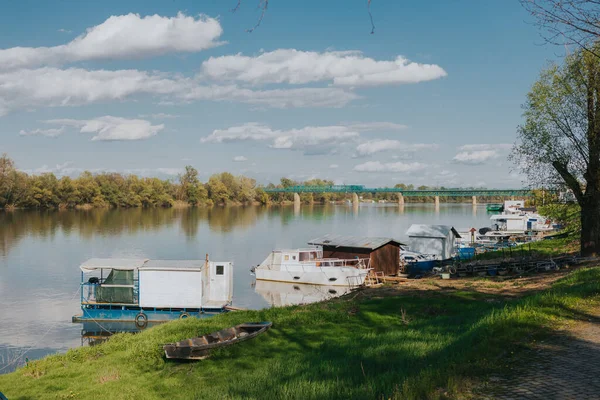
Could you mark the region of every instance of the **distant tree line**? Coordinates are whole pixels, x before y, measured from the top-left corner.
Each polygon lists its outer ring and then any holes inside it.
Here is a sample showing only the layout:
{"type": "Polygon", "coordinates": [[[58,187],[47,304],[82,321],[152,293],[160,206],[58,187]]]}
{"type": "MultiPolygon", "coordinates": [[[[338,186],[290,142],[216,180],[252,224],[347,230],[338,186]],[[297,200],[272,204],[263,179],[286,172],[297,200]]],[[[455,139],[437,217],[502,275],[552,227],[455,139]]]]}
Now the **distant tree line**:
{"type": "Polygon", "coordinates": [[[256,185],[256,180],[243,176],[235,176],[226,172],[211,176],[206,184],[199,181],[197,170],[190,166],[185,166],[185,171],[175,180],[165,180],[113,173],[105,173],[93,174],[85,171],[76,178],[65,176],[58,178],[52,173],[45,173],[38,175],[30,175],[17,169],[13,161],[6,154],[0,157],[0,208],[68,208],[85,207],[89,208],[120,207],[124,208],[137,207],[149,207],[196,206],[233,203],[267,203],[268,198],[262,189],[256,185]]]}
{"type": "MultiPolygon", "coordinates": [[[[144,207],[203,206],[238,204],[254,204],[283,203],[293,201],[293,193],[273,193],[269,195],[251,178],[243,176],[235,176],[227,172],[212,175],[205,184],[200,181],[197,170],[191,166],[186,166],[184,172],[173,180],[166,180],[107,172],[95,174],[84,172],[75,178],[65,176],[58,178],[52,173],[45,173],[38,175],[28,174],[17,169],[13,161],[6,154],[0,157],[0,209],[25,208],[101,208],[116,207],[121,208],[144,207]]],[[[302,203],[319,203],[340,202],[351,197],[346,193],[300,193],[302,203]]],[[[283,177],[278,184],[269,184],[265,188],[284,188],[298,185],[325,186],[335,185],[333,181],[317,179],[300,182],[283,177]]],[[[359,195],[365,200],[397,201],[397,193],[364,193],[359,195]]],[[[405,202],[421,202],[432,201],[431,197],[406,197],[405,202]]],[[[443,200],[449,202],[462,202],[471,200],[463,197],[450,197],[443,200]]],[[[410,190],[415,190],[413,185],[398,184],[394,186],[410,190]]],[[[425,186],[418,186],[417,190],[435,189],[425,186]]]]}

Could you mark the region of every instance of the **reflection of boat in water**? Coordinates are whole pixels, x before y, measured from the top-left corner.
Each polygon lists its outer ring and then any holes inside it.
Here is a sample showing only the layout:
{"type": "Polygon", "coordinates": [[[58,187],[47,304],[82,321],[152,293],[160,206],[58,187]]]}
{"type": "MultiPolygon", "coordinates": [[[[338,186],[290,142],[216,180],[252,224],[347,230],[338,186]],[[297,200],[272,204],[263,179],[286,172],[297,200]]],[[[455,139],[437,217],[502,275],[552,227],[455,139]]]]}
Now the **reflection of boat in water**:
{"type": "Polygon", "coordinates": [[[135,322],[121,321],[103,321],[101,322],[85,321],[82,322],[81,341],[82,346],[86,345],[93,346],[104,342],[114,334],[119,333],[138,333],[150,327],[164,323],[162,322],[149,322],[145,327],[138,326],[135,322]]]}
{"type": "Polygon", "coordinates": [[[351,287],[343,286],[311,285],[305,284],[297,284],[282,282],[264,281],[256,280],[255,291],[261,295],[269,304],[276,307],[301,304],[305,304],[317,302],[343,295],[351,291],[351,287]]]}
{"type": "Polygon", "coordinates": [[[323,250],[316,248],[307,249],[275,250],[258,266],[254,270],[257,280],[261,280],[320,285],[347,286],[357,286],[363,284],[370,270],[370,258],[343,259],[335,258],[323,258],[323,250]]]}

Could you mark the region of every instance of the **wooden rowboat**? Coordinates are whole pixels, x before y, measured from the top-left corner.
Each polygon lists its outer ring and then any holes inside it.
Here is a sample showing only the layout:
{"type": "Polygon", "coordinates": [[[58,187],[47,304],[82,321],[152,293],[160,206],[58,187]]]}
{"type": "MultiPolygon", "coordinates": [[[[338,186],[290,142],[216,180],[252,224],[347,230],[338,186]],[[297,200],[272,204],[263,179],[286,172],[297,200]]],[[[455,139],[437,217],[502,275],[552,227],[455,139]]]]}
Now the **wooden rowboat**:
{"type": "Polygon", "coordinates": [[[174,343],[163,345],[166,357],[170,359],[201,360],[209,357],[211,350],[217,348],[224,347],[251,339],[266,331],[272,326],[272,322],[252,322],[242,324],[198,337],[184,340],[174,343]]]}

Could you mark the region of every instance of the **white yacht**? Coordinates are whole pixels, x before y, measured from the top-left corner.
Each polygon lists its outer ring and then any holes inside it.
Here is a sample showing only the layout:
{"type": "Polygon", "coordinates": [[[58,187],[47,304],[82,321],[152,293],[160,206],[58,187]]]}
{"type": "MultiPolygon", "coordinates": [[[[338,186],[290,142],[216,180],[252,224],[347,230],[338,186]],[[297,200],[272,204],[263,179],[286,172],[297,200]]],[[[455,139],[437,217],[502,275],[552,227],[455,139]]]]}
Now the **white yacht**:
{"type": "Polygon", "coordinates": [[[358,286],[364,284],[365,280],[371,269],[369,258],[340,259],[336,258],[323,258],[323,251],[318,248],[307,248],[309,249],[277,250],[273,251],[263,262],[254,269],[257,280],[261,280],[335,286],[358,286]]]}

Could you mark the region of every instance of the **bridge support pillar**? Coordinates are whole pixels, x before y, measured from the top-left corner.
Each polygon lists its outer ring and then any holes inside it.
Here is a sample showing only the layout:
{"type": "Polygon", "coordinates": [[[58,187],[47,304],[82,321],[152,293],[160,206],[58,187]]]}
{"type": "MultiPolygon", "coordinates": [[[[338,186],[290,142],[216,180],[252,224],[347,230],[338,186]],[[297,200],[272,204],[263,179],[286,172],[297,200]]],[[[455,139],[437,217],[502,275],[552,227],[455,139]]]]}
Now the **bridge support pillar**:
{"type": "Polygon", "coordinates": [[[511,196],[511,201],[514,201],[515,200],[515,196],[511,196]]]}
{"type": "Polygon", "coordinates": [[[354,205],[358,205],[359,203],[359,199],[357,194],[355,193],[353,193],[352,196],[352,204],[354,205]]]}
{"type": "Polygon", "coordinates": [[[294,205],[295,207],[299,207],[301,203],[300,197],[298,193],[294,193],[294,205]]]}
{"type": "Polygon", "coordinates": [[[398,193],[398,202],[399,206],[404,206],[404,198],[402,193],[398,193]]]}
{"type": "Polygon", "coordinates": [[[475,206],[477,205],[477,198],[476,196],[472,196],[472,205],[475,206]]]}
{"type": "Polygon", "coordinates": [[[436,209],[437,208],[439,208],[440,201],[439,200],[439,196],[435,196],[434,201],[436,209]]]}

